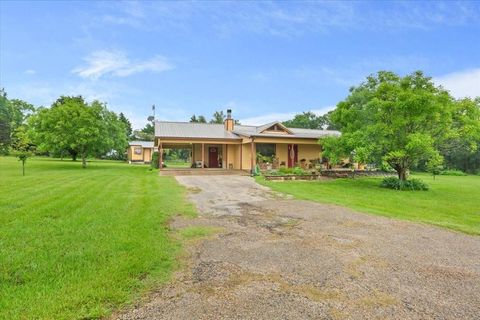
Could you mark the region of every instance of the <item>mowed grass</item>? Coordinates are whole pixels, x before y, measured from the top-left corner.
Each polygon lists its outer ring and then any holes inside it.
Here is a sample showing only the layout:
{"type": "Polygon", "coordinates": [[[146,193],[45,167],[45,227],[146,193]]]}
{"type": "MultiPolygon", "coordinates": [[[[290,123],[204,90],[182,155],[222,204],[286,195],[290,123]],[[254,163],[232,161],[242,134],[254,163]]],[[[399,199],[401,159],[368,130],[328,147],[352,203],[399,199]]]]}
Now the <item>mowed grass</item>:
{"type": "Polygon", "coordinates": [[[280,182],[266,181],[261,177],[256,178],[258,182],[275,190],[292,195],[296,198],[334,204],[349,207],[358,211],[389,217],[431,224],[471,234],[480,235],[480,176],[438,176],[434,181],[432,176],[425,174],[416,174],[412,177],[421,179],[431,186],[429,191],[397,191],[378,187],[382,178],[371,178],[341,179],[324,181],[290,181],[280,182]]]}
{"type": "Polygon", "coordinates": [[[129,165],[117,162],[99,161],[90,162],[87,169],[82,169],[79,162],[44,159],[28,159],[26,177],[21,176],[21,167],[17,159],[10,157],[0,157],[0,319],[88,319],[106,316],[116,309],[130,303],[151,288],[167,280],[176,264],[175,257],[179,249],[179,242],[170,237],[166,221],[175,214],[195,215],[194,208],[185,201],[183,188],[171,177],[159,177],[157,171],[149,171],[147,166],[129,165]]]}

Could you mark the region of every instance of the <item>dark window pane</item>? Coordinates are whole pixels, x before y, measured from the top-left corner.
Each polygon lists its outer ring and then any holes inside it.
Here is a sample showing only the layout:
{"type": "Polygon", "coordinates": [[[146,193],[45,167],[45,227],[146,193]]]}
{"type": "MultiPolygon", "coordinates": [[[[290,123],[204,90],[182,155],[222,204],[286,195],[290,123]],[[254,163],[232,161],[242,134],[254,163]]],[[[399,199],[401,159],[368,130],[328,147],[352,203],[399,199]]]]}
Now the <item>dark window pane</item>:
{"type": "Polygon", "coordinates": [[[260,155],[270,157],[274,155],[275,155],[275,144],[257,143],[256,146],[256,152],[262,154],[260,155]]]}

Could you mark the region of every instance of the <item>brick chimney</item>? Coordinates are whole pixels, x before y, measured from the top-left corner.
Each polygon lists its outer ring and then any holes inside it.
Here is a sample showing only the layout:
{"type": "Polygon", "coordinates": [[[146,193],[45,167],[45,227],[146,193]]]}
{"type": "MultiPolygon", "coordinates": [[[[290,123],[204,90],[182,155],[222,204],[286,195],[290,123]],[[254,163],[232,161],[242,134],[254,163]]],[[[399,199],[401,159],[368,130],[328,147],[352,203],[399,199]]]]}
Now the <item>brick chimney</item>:
{"type": "Polygon", "coordinates": [[[225,130],[228,131],[233,131],[234,127],[234,120],[232,118],[232,111],[231,109],[227,109],[227,117],[224,121],[225,130]]]}

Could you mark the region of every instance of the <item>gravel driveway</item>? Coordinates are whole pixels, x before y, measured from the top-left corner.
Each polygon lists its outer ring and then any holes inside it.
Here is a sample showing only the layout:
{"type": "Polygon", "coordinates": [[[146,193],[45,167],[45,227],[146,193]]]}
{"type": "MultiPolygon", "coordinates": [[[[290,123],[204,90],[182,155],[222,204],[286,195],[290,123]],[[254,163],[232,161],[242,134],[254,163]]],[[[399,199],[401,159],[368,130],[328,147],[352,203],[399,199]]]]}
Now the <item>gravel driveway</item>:
{"type": "Polygon", "coordinates": [[[177,273],[172,282],[155,293],[150,300],[123,314],[115,316],[120,319],[379,319],[480,319],[480,238],[429,226],[362,214],[342,207],[289,199],[256,184],[252,178],[243,176],[183,176],[176,179],[191,190],[190,197],[202,214],[196,219],[178,218],[171,223],[174,230],[194,225],[219,227],[223,231],[205,240],[191,243],[188,247],[189,254],[184,270],[177,273]]]}

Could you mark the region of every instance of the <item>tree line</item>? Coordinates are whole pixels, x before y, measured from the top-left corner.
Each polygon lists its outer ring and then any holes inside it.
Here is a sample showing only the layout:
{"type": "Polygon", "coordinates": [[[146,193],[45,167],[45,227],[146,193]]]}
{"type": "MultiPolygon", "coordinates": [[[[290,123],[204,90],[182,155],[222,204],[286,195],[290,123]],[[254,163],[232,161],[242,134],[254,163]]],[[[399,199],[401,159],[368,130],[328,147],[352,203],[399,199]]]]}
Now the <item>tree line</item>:
{"type": "Polygon", "coordinates": [[[4,89],[0,90],[0,154],[15,153],[23,164],[30,154],[51,155],[60,157],[69,156],[74,160],[81,159],[83,168],[87,166],[87,157],[103,157],[107,155],[117,155],[120,159],[124,155],[128,142],[128,138],[131,133],[131,127],[129,122],[123,114],[118,115],[108,109],[106,104],[96,100],[88,104],[81,96],[61,96],[48,108],[42,107],[36,108],[32,105],[24,101],[16,99],[9,100],[4,89]]]}

